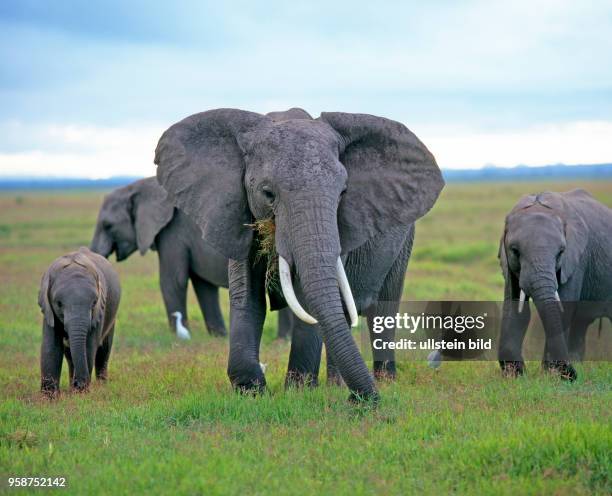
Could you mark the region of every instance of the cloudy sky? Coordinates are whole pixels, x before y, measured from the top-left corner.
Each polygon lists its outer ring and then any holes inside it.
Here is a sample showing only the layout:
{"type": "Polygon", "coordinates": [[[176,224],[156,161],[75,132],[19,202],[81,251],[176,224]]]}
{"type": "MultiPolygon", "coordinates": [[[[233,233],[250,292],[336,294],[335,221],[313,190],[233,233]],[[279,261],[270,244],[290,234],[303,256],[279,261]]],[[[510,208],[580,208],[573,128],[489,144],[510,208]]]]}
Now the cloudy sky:
{"type": "Polygon", "coordinates": [[[0,4],[0,174],[90,176],[153,175],[153,150],[162,131],[177,120],[195,112],[218,107],[234,107],[263,112],[301,106],[315,116],[322,111],[364,112],[385,116],[405,123],[429,146],[443,168],[573,163],[612,162],[612,3],[598,2],[519,0],[379,2],[338,1],[280,2],[131,1],[113,0],[66,1],[4,0],[0,4]]]}

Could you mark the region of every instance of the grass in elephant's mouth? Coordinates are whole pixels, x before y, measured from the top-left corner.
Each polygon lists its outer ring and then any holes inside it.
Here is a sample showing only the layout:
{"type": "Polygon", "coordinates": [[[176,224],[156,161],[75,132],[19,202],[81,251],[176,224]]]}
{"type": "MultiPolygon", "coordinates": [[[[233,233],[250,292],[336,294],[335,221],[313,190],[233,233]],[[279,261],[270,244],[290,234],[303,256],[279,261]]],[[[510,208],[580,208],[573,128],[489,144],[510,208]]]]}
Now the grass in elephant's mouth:
{"type": "Polygon", "coordinates": [[[275,239],[275,222],[274,218],[257,220],[248,226],[255,231],[258,242],[258,250],[256,256],[256,261],[264,259],[266,262],[266,275],[265,286],[267,291],[279,291],[278,254],[276,250],[275,239]]]}

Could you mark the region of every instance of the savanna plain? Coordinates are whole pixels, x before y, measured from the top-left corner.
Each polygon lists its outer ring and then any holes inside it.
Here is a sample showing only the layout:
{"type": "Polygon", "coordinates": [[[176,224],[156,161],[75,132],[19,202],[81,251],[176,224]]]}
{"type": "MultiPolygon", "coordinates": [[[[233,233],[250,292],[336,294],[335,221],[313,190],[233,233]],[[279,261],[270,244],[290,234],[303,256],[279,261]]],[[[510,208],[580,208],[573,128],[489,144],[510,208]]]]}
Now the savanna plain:
{"type": "MultiPolygon", "coordinates": [[[[323,364],[320,388],[303,391],[283,389],[290,343],[276,340],[276,314],[268,315],[260,354],[267,367],[269,393],[259,397],[244,397],[232,392],[226,374],[227,339],[208,337],[192,290],[188,296],[193,340],[179,343],[168,329],[158,283],[157,254],[135,255],[119,264],[112,260],[121,277],[123,291],[107,385],[94,384],[87,395],[69,393],[64,364],[61,398],[47,401],[39,395],[39,355],[42,319],[37,303],[38,282],[47,265],[59,255],[89,243],[104,191],[0,192],[0,492],[23,493],[34,489],[8,489],[8,476],[64,476],[68,482],[63,494],[448,494],[612,494],[612,363],[579,363],[579,381],[570,385],[540,371],[539,363],[528,363],[528,375],[518,380],[503,380],[495,362],[447,363],[436,372],[420,362],[400,362],[397,382],[380,384],[382,401],[376,410],[349,405],[347,389],[326,386],[323,364]]],[[[406,279],[404,299],[501,300],[503,283],[497,259],[497,249],[505,215],[522,194],[547,190],[563,191],[581,186],[612,208],[612,182],[548,182],[448,184],[432,211],[417,223],[415,246],[406,279]]],[[[221,294],[227,324],[227,290],[221,294]]]]}

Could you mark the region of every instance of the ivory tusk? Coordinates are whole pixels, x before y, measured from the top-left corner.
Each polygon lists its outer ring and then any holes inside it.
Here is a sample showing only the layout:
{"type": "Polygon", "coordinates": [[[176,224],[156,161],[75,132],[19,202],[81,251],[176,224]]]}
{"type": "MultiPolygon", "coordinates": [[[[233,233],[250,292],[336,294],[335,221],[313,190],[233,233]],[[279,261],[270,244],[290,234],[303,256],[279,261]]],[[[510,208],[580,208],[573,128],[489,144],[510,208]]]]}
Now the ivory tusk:
{"type": "Polygon", "coordinates": [[[526,298],[525,292],[521,289],[519,297],[518,312],[521,313],[522,313],[524,305],[526,298]]]}
{"type": "Polygon", "coordinates": [[[555,298],[558,303],[559,307],[562,313],[564,310],[564,308],[559,295],[557,290],[556,292],[555,290],[555,298]]]}
{"type": "Polygon", "coordinates": [[[358,314],[356,306],[348,280],[340,257],[338,257],[337,264],[337,274],[340,291],[346,305],[349,315],[351,323],[351,327],[356,327],[358,324],[358,314]]]}
{"type": "Polygon", "coordinates": [[[317,320],[315,319],[305,311],[298,301],[293,288],[290,268],[287,261],[283,257],[279,255],[279,272],[281,287],[286,301],[289,307],[299,319],[309,324],[318,324],[317,320]]]}

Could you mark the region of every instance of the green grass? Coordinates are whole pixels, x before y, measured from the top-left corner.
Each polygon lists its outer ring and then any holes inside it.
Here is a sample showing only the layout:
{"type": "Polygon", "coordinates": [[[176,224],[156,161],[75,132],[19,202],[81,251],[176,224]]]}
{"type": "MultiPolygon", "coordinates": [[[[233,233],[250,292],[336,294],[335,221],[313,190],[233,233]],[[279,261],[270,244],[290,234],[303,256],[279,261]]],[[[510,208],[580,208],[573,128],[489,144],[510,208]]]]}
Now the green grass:
{"type": "MultiPolygon", "coordinates": [[[[448,363],[435,373],[421,363],[400,363],[397,382],[381,384],[382,402],[376,411],[349,406],[346,389],[324,386],[308,391],[283,390],[289,344],[275,341],[275,314],[266,320],[261,359],[268,364],[269,393],[256,399],[233,394],[225,374],[227,341],[207,337],[193,294],[188,295],[194,338],[189,344],[178,343],[168,331],[158,285],[156,254],[152,253],[116,265],[122,280],[123,293],[108,385],[94,384],[88,395],[63,394],[56,402],[43,401],[38,392],[41,315],[36,302],[39,280],[46,266],[56,257],[90,240],[102,193],[17,193],[0,195],[0,478],[0,491],[6,491],[7,476],[66,476],[72,494],[346,494],[609,494],[612,490],[612,365],[605,363],[578,364],[580,379],[570,386],[540,372],[538,363],[529,363],[529,376],[513,382],[501,379],[496,363],[448,363]]],[[[547,189],[567,190],[576,184],[449,184],[431,213],[418,223],[414,251],[407,275],[404,299],[501,299],[503,284],[496,257],[504,216],[521,194],[547,189]]],[[[579,184],[612,207],[612,182],[579,184]]],[[[227,291],[222,291],[222,299],[227,318],[227,291]]],[[[61,388],[68,389],[65,370],[61,388]]]]}

